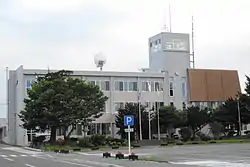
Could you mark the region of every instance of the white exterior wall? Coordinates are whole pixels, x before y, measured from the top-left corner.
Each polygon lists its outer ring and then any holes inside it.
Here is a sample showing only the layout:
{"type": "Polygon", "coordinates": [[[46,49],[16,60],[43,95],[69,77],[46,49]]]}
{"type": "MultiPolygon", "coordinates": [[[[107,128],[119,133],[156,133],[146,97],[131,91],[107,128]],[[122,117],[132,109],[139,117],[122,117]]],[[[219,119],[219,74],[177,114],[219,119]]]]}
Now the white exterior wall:
{"type": "MultiPolygon", "coordinates": [[[[135,73],[127,72],[111,72],[89,71],[74,71],[73,76],[78,77],[84,80],[89,81],[110,81],[110,91],[104,91],[104,93],[108,98],[106,105],[106,112],[115,113],[115,103],[120,102],[138,102],[138,91],[115,91],[115,82],[118,81],[137,82],[139,90],[141,91],[141,103],[144,104],[147,102],[155,103],[153,102],[164,102],[166,105],[169,100],[167,91],[158,93],[154,90],[150,91],[143,91],[141,88],[142,82],[147,81],[154,82],[160,82],[163,86],[163,90],[167,89],[165,82],[167,82],[166,75],[167,77],[167,73],[153,73],[133,72],[135,73]]],[[[24,98],[27,98],[27,80],[31,80],[35,79],[36,75],[43,75],[47,73],[47,70],[26,70],[21,66],[15,71],[10,71],[9,80],[9,93],[8,91],[9,99],[8,111],[9,129],[8,133],[9,139],[9,143],[15,145],[19,145],[24,146],[28,144],[28,138],[26,130],[20,126],[22,123],[18,116],[20,113],[20,111],[24,109],[24,98]]]]}
{"type": "MultiPolygon", "coordinates": [[[[174,94],[171,98],[168,93],[169,100],[168,98],[167,104],[173,103],[177,108],[183,108],[183,103],[188,104],[188,94],[187,87],[188,89],[187,76],[187,69],[190,68],[190,54],[189,35],[187,34],[175,33],[163,32],[148,39],[149,51],[149,71],[159,71],[163,70],[168,72],[168,81],[173,82],[174,90],[174,94]],[[184,82],[185,92],[183,91],[182,85],[184,82]],[[171,45],[171,47],[168,46],[171,45]]],[[[170,82],[165,82],[166,86],[168,91],[170,82]]]]}

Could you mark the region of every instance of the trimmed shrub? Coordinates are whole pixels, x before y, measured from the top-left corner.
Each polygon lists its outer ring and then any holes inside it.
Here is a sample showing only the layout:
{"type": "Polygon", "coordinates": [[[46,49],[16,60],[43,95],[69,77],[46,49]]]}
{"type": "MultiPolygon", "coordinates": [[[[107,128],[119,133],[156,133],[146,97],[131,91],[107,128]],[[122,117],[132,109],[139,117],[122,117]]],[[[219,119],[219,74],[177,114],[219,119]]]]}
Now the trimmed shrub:
{"type": "Polygon", "coordinates": [[[177,145],[183,145],[185,144],[181,141],[177,141],[176,144],[177,145]]]}
{"type": "Polygon", "coordinates": [[[208,141],[212,139],[208,136],[200,132],[197,132],[196,135],[199,136],[202,141],[208,141]]]}
{"type": "Polygon", "coordinates": [[[79,145],[79,147],[88,148],[92,147],[93,145],[89,137],[87,137],[79,139],[78,147],[79,145]]]}
{"type": "Polygon", "coordinates": [[[185,142],[189,140],[190,140],[191,136],[192,136],[192,132],[191,131],[188,127],[183,127],[185,128],[181,128],[179,131],[179,132],[181,136],[183,141],[185,142]]]}
{"type": "Polygon", "coordinates": [[[99,135],[95,134],[97,135],[93,135],[90,137],[90,141],[91,141],[93,145],[98,146],[102,146],[106,144],[106,136],[104,135],[99,135]]]}

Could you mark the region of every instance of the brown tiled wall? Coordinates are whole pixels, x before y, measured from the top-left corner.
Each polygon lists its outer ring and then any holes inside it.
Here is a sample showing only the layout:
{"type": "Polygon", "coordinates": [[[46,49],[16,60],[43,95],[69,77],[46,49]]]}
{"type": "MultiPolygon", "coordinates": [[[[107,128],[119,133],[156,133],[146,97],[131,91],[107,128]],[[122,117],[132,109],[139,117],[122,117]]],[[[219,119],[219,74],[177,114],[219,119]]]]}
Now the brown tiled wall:
{"type": "Polygon", "coordinates": [[[233,70],[219,70],[199,69],[189,69],[187,70],[190,94],[190,101],[224,101],[230,97],[235,97],[235,95],[240,91],[240,86],[239,79],[237,71],[233,70]]]}

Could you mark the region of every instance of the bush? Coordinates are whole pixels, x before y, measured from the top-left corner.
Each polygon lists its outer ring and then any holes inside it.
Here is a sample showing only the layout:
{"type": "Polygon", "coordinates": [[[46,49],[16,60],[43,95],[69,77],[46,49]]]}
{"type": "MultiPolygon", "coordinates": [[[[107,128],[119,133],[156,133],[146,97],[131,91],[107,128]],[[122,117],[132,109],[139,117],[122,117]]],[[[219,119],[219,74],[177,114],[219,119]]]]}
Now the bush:
{"type": "Polygon", "coordinates": [[[208,141],[212,139],[208,136],[200,132],[197,132],[196,135],[199,136],[202,141],[208,141]]]}
{"type": "Polygon", "coordinates": [[[217,142],[215,141],[209,141],[209,143],[214,144],[217,142]]]}
{"type": "Polygon", "coordinates": [[[235,130],[230,130],[227,135],[228,137],[232,137],[238,132],[233,131],[235,130]]]}
{"type": "Polygon", "coordinates": [[[78,140],[78,138],[73,137],[69,139],[71,140],[69,141],[73,142],[77,142],[78,140]]]}
{"type": "Polygon", "coordinates": [[[101,135],[97,134],[96,135],[92,135],[90,138],[90,142],[91,141],[93,145],[97,146],[101,146],[105,145],[106,140],[106,136],[105,135],[101,135]]]}
{"type": "Polygon", "coordinates": [[[95,146],[90,149],[92,150],[99,150],[99,147],[95,146]]]}
{"type": "Polygon", "coordinates": [[[179,130],[179,132],[181,136],[183,141],[185,142],[189,140],[190,140],[192,133],[190,129],[186,127],[182,128],[179,130]]]}
{"type": "Polygon", "coordinates": [[[177,145],[183,145],[185,144],[181,141],[177,141],[176,144],[177,145]]]}
{"type": "Polygon", "coordinates": [[[85,148],[89,148],[93,146],[93,145],[89,137],[87,137],[79,139],[78,147],[79,146],[85,148]]]}
{"type": "Polygon", "coordinates": [[[56,140],[56,144],[59,145],[65,145],[65,140],[61,139],[57,139],[59,140],[56,140]]]}

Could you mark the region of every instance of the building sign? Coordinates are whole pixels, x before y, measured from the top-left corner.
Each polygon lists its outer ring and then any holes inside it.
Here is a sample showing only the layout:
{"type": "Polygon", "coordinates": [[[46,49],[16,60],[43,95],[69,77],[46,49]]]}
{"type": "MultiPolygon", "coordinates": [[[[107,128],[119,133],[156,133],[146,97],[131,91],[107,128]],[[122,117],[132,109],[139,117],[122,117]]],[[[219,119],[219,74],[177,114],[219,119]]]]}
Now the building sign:
{"type": "Polygon", "coordinates": [[[164,49],[166,51],[189,51],[188,44],[185,40],[181,39],[170,39],[170,40],[165,42],[164,49]]]}

